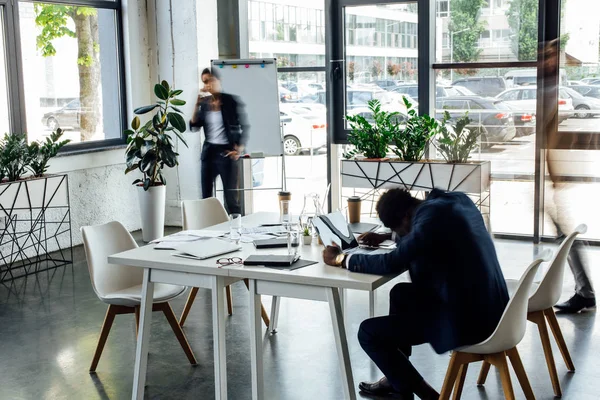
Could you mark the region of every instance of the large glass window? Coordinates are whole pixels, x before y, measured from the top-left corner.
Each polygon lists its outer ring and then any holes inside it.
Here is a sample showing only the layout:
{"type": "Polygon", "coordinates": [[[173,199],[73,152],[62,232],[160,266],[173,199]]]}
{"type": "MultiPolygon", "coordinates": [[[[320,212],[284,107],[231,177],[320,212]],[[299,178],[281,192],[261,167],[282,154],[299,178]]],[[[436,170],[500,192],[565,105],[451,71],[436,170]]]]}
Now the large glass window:
{"type": "Polygon", "coordinates": [[[117,14],[115,10],[75,5],[19,2],[20,30],[28,141],[40,140],[59,127],[65,131],[65,137],[76,143],[120,139],[122,128],[120,77],[118,57],[119,41],[117,37],[117,14]]]}
{"type": "Polygon", "coordinates": [[[0,136],[10,131],[9,120],[8,84],[6,65],[6,44],[4,38],[5,27],[4,16],[4,7],[0,7],[0,136]]]}

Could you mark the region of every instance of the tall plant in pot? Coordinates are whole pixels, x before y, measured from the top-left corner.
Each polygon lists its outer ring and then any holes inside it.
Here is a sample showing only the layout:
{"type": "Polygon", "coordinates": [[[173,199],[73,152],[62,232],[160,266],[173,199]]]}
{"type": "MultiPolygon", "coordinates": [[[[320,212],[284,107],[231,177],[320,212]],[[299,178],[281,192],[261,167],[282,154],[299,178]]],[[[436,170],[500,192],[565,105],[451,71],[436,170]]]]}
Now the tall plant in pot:
{"type": "Polygon", "coordinates": [[[138,108],[133,111],[136,115],[131,124],[131,128],[125,131],[128,145],[126,152],[126,173],[139,170],[143,176],[133,181],[133,185],[137,185],[141,216],[143,241],[148,242],[164,235],[164,226],[166,187],[166,180],[162,172],[165,166],[172,168],[179,164],[177,158],[179,154],[175,151],[172,134],[176,135],[187,148],[187,145],[182,135],[186,130],[186,123],[179,108],[187,103],[177,98],[183,91],[172,89],[166,81],[154,86],[154,93],[158,99],[155,104],[138,108]],[[155,114],[142,126],[139,115],[143,115],[151,112],[155,114]]]}
{"type": "Polygon", "coordinates": [[[439,131],[439,124],[435,119],[427,115],[418,115],[417,111],[406,97],[402,98],[407,111],[407,118],[404,129],[398,129],[392,138],[396,147],[392,150],[401,160],[414,162],[419,161],[423,158],[427,147],[431,140],[439,131]]]}
{"type": "Polygon", "coordinates": [[[384,111],[381,104],[378,100],[372,100],[368,102],[368,106],[371,116],[368,120],[362,114],[347,115],[346,118],[352,130],[348,137],[349,143],[355,147],[343,155],[347,158],[351,158],[358,155],[363,155],[368,159],[380,159],[386,157],[388,150],[388,145],[399,129],[398,121],[400,113],[384,111]]]}

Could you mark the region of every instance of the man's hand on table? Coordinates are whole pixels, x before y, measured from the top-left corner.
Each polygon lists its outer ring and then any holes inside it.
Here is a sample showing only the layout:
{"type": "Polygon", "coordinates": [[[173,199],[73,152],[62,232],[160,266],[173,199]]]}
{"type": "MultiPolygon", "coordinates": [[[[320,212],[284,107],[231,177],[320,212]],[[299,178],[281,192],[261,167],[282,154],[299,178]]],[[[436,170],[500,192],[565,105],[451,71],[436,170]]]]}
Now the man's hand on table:
{"type": "Polygon", "coordinates": [[[345,256],[340,248],[336,245],[332,246],[327,246],[323,251],[323,259],[325,263],[331,266],[344,267],[344,260],[345,256]]]}
{"type": "Polygon", "coordinates": [[[381,234],[373,232],[368,232],[361,234],[358,238],[359,243],[364,244],[368,246],[376,247],[380,244],[386,240],[391,239],[391,234],[381,234]]]}

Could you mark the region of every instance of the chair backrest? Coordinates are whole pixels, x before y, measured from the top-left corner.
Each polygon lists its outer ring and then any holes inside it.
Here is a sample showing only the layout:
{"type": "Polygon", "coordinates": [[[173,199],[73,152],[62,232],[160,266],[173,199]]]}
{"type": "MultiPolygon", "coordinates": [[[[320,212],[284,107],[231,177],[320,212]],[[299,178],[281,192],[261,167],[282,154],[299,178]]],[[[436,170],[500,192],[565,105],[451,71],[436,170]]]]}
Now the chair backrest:
{"type": "Polygon", "coordinates": [[[587,230],[586,224],[581,224],[562,242],[539,286],[535,293],[530,297],[529,304],[529,312],[544,310],[554,306],[560,298],[562,291],[565,265],[566,265],[569,253],[577,235],[584,234],[587,230]]]}
{"type": "Polygon", "coordinates": [[[107,257],[111,255],[138,247],[136,242],[121,223],[115,221],[104,224],[92,226],[86,226],[81,228],[86,256],[91,280],[93,288],[99,298],[103,299],[107,294],[133,286],[141,284],[143,280],[143,270],[140,268],[110,264],[108,262],[107,257]]]}
{"type": "Polygon", "coordinates": [[[540,254],[538,259],[534,260],[525,271],[521,278],[514,294],[508,303],[498,325],[492,335],[485,341],[475,346],[481,353],[488,354],[504,351],[515,347],[522,339],[525,333],[527,320],[527,309],[530,290],[538,268],[541,263],[550,256],[550,251],[546,250],[540,254]]]}
{"type": "Polygon", "coordinates": [[[229,219],[227,212],[219,200],[215,197],[199,200],[186,200],[182,201],[182,212],[183,230],[192,230],[201,229],[228,221],[229,219]]]}

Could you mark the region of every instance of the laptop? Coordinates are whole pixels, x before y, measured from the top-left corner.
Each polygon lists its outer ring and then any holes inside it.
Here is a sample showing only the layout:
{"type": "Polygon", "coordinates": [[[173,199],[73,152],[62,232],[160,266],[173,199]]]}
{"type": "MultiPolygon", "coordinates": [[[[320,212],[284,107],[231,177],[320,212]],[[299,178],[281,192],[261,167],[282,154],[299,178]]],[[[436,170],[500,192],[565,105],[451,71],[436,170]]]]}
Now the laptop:
{"type": "Polygon", "coordinates": [[[233,243],[215,238],[210,238],[212,239],[203,240],[187,243],[177,246],[177,252],[172,254],[176,256],[202,260],[241,250],[241,246],[237,245],[233,243]]]}

